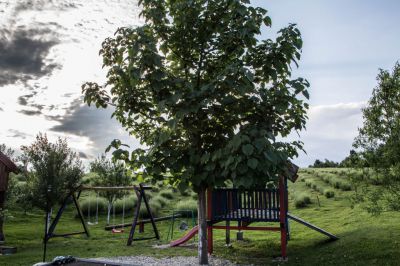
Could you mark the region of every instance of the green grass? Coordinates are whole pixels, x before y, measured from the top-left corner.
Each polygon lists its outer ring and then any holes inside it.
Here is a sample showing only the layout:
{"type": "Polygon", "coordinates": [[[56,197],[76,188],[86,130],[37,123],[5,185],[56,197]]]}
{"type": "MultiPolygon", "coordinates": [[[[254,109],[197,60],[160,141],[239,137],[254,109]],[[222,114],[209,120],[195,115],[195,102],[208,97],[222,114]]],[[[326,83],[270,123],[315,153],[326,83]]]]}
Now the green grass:
{"type": "MultiPolygon", "coordinates": [[[[353,192],[330,188],[335,192],[335,198],[327,198],[318,191],[313,190],[306,186],[306,182],[298,182],[294,184],[289,184],[290,200],[289,208],[290,212],[340,237],[338,241],[328,243],[326,237],[295,222],[290,222],[291,236],[288,246],[289,261],[283,265],[397,265],[400,258],[400,233],[399,226],[400,212],[384,212],[381,216],[373,217],[357,206],[353,209],[349,199],[353,192]],[[298,209],[294,207],[296,195],[307,194],[311,201],[307,207],[298,209]]],[[[128,256],[141,255],[158,257],[179,256],[195,256],[198,248],[194,247],[169,248],[165,249],[152,248],[156,244],[164,244],[169,243],[166,239],[170,223],[166,221],[157,223],[161,237],[161,241],[151,240],[136,242],[130,247],[126,247],[127,231],[123,234],[113,234],[103,230],[105,223],[105,215],[99,217],[99,225],[89,227],[91,234],[89,239],[82,236],[51,239],[48,248],[48,259],[52,258],[58,255],[71,255],[79,257],[89,257],[128,256]]],[[[234,241],[236,232],[231,230],[232,247],[225,247],[225,230],[214,230],[214,255],[225,258],[237,263],[259,265],[282,265],[281,262],[274,262],[273,257],[280,255],[279,233],[272,232],[244,231],[245,240],[240,242],[234,241]]],[[[13,217],[6,220],[5,231],[8,245],[18,247],[18,252],[13,255],[0,257],[0,265],[30,265],[41,260],[42,255],[43,213],[34,210],[25,215],[23,212],[10,211],[13,217]]],[[[63,232],[80,230],[81,226],[75,216],[73,209],[69,207],[63,217],[56,231],[59,233],[63,232]]],[[[190,196],[183,198],[177,196],[159,210],[158,216],[168,215],[175,209],[179,201],[184,202],[190,200],[190,196]]],[[[313,178],[313,173],[301,171],[300,178],[305,180],[313,178]]],[[[144,236],[151,236],[151,226],[146,224],[144,236]]],[[[174,236],[175,239],[184,234],[176,228],[174,236]]],[[[124,221],[129,221],[133,218],[131,211],[124,221]]],[[[316,185],[327,184],[320,180],[314,180],[316,185]]],[[[346,178],[337,172],[333,174],[338,178],[346,178]]],[[[155,195],[153,201],[159,196],[155,195]]],[[[115,219],[121,219],[120,215],[115,219]]],[[[254,225],[266,225],[261,223],[254,225]]]]}

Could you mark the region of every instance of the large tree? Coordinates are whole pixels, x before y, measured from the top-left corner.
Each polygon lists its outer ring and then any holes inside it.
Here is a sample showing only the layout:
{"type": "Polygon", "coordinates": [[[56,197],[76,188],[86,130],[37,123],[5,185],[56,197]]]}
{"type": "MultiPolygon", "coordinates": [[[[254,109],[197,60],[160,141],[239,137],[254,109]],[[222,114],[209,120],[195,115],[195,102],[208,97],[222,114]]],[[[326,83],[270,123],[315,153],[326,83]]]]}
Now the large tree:
{"type": "Polygon", "coordinates": [[[291,79],[291,64],[300,59],[302,40],[299,30],[292,24],[278,32],[276,39],[259,40],[262,26],[270,27],[271,21],[265,9],[250,6],[249,0],[226,0],[210,1],[204,0],[180,1],[142,0],[141,5],[145,24],[139,27],[118,29],[114,37],[105,40],[100,51],[104,65],[108,70],[106,84],[87,83],[83,85],[84,99],[89,105],[93,103],[98,107],[114,106],[113,115],[129,133],[139,139],[145,148],[139,148],[130,153],[122,148],[120,140],[113,142],[115,156],[126,160],[127,164],[137,169],[141,169],[154,180],[166,179],[183,190],[190,185],[198,194],[199,214],[199,264],[207,263],[206,221],[205,212],[206,205],[205,194],[207,188],[224,185],[224,181],[231,180],[238,187],[264,186],[267,181],[277,180],[279,174],[286,170],[286,161],[297,155],[297,150],[302,148],[302,143],[298,141],[289,142],[283,140],[291,131],[304,129],[307,105],[303,97],[308,98],[308,82],[302,78],[291,79]]]}
{"type": "MultiPolygon", "coordinates": [[[[375,174],[377,175],[382,186],[373,189],[363,186],[357,198],[363,201],[366,200],[368,208],[371,212],[377,213],[386,208],[388,208],[400,210],[400,105],[400,64],[396,63],[392,72],[381,69],[377,77],[378,84],[374,89],[371,97],[367,105],[363,110],[363,125],[359,130],[359,136],[355,139],[354,146],[362,152],[362,159],[375,170],[375,174]]],[[[359,185],[367,185],[364,182],[359,185]]]]}

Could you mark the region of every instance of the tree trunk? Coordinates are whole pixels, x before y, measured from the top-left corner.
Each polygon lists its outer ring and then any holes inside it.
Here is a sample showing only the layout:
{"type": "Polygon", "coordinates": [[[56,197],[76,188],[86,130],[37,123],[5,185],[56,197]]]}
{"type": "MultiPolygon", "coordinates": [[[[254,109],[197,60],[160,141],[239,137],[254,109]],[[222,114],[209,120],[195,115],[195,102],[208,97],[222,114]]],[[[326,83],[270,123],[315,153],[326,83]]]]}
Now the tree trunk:
{"type": "Polygon", "coordinates": [[[107,225],[111,224],[110,223],[110,216],[111,208],[111,204],[109,201],[108,205],[107,216],[107,225]]]}
{"type": "Polygon", "coordinates": [[[199,265],[208,265],[208,256],[207,251],[208,253],[207,240],[207,227],[206,206],[206,187],[201,187],[199,191],[198,192],[198,225],[199,229],[198,233],[199,235],[198,250],[199,265]]]}

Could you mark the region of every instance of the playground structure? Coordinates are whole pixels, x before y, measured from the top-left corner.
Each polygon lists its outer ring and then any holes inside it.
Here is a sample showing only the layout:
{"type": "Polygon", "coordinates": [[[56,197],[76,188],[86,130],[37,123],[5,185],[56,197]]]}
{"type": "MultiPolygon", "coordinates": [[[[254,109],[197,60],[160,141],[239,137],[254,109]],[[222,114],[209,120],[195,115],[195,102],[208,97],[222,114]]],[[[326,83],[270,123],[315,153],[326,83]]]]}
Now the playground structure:
{"type": "MultiPolygon", "coordinates": [[[[135,209],[132,223],[117,225],[111,225],[108,230],[117,230],[117,228],[122,228],[129,225],[131,227],[127,243],[129,247],[133,241],[152,239],[153,238],[160,239],[159,233],[156,226],[156,222],[163,219],[156,220],[153,216],[145,191],[151,189],[152,187],[139,184],[138,186],[120,187],[96,187],[80,186],[69,194],[63,201],[57,212],[56,216],[49,226],[51,212],[46,213],[45,231],[44,240],[43,261],[45,261],[48,241],[52,238],[59,237],[66,237],[74,235],[86,235],[88,238],[90,235],[88,227],[78,201],[82,191],[109,191],[132,190],[136,193],[138,200],[135,209]],[[83,231],[58,234],[54,233],[57,226],[67,205],[72,201],[77,211],[78,217],[80,219],[83,229],[83,231]],[[139,225],[141,231],[145,223],[151,223],[154,233],[154,237],[140,238],[134,238],[136,226],[139,225]],[[147,211],[149,215],[149,219],[139,221],[139,214],[142,202],[144,202],[147,211]]],[[[96,210],[96,221],[97,219],[98,210],[96,210]]],[[[107,230],[108,227],[104,228],[107,230]]]]}
{"type": "MultiPolygon", "coordinates": [[[[209,255],[213,253],[213,229],[222,229],[226,230],[226,244],[230,244],[230,230],[248,230],[271,231],[280,232],[281,258],[287,259],[287,243],[290,238],[289,225],[289,219],[302,224],[314,230],[327,236],[332,240],[338,239],[338,237],[302,219],[288,213],[288,197],[287,180],[296,181],[297,177],[297,167],[293,167],[290,175],[286,177],[282,176],[280,177],[278,186],[276,188],[254,189],[220,188],[212,189],[208,189],[207,196],[207,231],[208,251],[209,255]],[[265,222],[278,223],[278,226],[249,226],[255,222],[265,222]],[[231,225],[231,222],[237,222],[237,226],[231,225]],[[221,222],[225,222],[225,225],[217,225],[221,222]]],[[[198,233],[198,228],[196,226],[180,239],[171,242],[170,246],[174,247],[184,244],[198,233]]]]}

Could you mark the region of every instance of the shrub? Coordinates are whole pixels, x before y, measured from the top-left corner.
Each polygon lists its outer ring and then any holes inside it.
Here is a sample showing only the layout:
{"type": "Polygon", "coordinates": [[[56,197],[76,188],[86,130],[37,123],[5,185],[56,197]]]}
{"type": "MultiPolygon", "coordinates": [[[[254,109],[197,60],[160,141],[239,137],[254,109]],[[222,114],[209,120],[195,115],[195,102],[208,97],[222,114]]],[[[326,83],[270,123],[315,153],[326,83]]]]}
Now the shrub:
{"type": "Polygon", "coordinates": [[[146,197],[149,201],[154,197],[154,193],[151,191],[146,191],[145,193],[146,197]]]}
{"type": "Polygon", "coordinates": [[[343,191],[351,191],[352,189],[352,187],[350,183],[346,182],[341,182],[340,185],[340,189],[343,191]]]}
{"type": "Polygon", "coordinates": [[[311,203],[311,199],[309,195],[304,193],[303,193],[296,196],[294,202],[296,208],[302,208],[306,207],[311,203]]]}
{"type": "Polygon", "coordinates": [[[188,189],[184,191],[179,191],[180,195],[186,197],[190,195],[191,191],[191,190],[188,189]]]}
{"type": "Polygon", "coordinates": [[[174,198],[174,194],[172,190],[168,189],[169,190],[163,190],[158,194],[161,196],[167,199],[172,199],[174,198]]]}
{"type": "Polygon", "coordinates": [[[306,179],[305,182],[306,186],[312,188],[312,186],[314,183],[314,181],[310,179],[306,179]]]}
{"type": "MultiPolygon", "coordinates": [[[[161,209],[161,205],[157,202],[150,202],[149,205],[153,215],[153,217],[157,217],[159,214],[161,209]]],[[[145,204],[142,204],[139,213],[139,217],[144,218],[149,218],[150,216],[145,206],[145,204]]]]}
{"type": "Polygon", "coordinates": [[[114,202],[115,209],[115,213],[119,214],[122,213],[123,213],[124,204],[125,204],[125,213],[128,211],[133,210],[137,203],[137,199],[136,196],[125,197],[125,203],[124,203],[124,199],[119,199],[114,202]]]}
{"type": "Polygon", "coordinates": [[[168,203],[168,200],[160,195],[155,196],[154,198],[152,198],[151,202],[158,202],[162,208],[163,207],[168,203]]]}
{"type": "Polygon", "coordinates": [[[197,201],[198,199],[198,194],[192,191],[191,194],[191,198],[197,201]]]}
{"type": "MultiPolygon", "coordinates": [[[[86,197],[81,200],[80,201],[80,206],[83,214],[86,215],[88,214],[89,205],[90,203],[90,214],[95,216],[96,212],[97,201],[96,197],[86,197]]],[[[107,210],[107,201],[105,198],[99,197],[98,200],[98,208],[99,213],[104,212],[107,210]]]]}
{"type": "Polygon", "coordinates": [[[192,211],[195,216],[197,215],[197,201],[189,199],[190,200],[183,200],[178,202],[176,206],[176,210],[182,212],[182,215],[187,217],[191,217],[192,213],[192,211]]]}
{"type": "Polygon", "coordinates": [[[325,189],[323,194],[324,194],[326,198],[333,198],[335,194],[333,190],[329,189],[325,189]]]}

